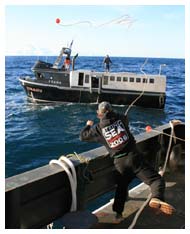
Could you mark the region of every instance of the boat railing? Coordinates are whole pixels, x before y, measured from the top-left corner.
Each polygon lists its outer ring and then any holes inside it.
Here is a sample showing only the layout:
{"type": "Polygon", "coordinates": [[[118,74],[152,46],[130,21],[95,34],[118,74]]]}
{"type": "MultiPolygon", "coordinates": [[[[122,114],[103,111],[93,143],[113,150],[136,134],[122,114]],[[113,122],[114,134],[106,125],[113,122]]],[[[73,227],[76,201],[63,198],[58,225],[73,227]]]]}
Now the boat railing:
{"type": "MultiPolygon", "coordinates": [[[[63,169],[57,165],[50,165],[46,165],[21,174],[6,178],[5,187],[5,227],[9,229],[12,228],[42,228],[53,221],[61,217],[65,214],[69,212],[71,204],[71,191],[69,181],[67,175],[63,169]]],[[[74,163],[77,175],[77,210],[84,210],[89,202],[113,189],[115,186],[115,172],[112,159],[107,154],[105,147],[100,147],[78,155],[87,160],[81,161],[73,155],[71,159],[74,163]]],[[[169,136],[171,129],[169,124],[166,124],[149,133],[143,133],[136,136],[137,146],[142,153],[143,157],[154,165],[158,166],[156,163],[157,159],[163,157],[167,148],[169,141],[169,136]],[[163,135],[162,132],[163,132],[168,135],[163,135]]],[[[175,133],[176,137],[184,138],[184,124],[175,125],[175,133]]],[[[179,144],[184,143],[179,141],[176,142],[179,144]]]]}

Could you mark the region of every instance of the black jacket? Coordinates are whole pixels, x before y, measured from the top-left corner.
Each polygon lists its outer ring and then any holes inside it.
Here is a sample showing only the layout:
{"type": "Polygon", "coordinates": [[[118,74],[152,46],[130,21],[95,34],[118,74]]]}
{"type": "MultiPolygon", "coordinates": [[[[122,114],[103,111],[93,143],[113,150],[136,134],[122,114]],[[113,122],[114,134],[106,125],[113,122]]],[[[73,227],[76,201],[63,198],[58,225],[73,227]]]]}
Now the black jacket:
{"type": "Polygon", "coordinates": [[[103,144],[107,149],[110,154],[111,157],[117,157],[117,155],[119,155],[130,152],[134,147],[135,145],[135,140],[133,136],[130,132],[128,124],[128,120],[126,116],[124,115],[119,114],[112,111],[105,114],[104,116],[97,125],[93,126],[92,127],[87,125],[81,132],[80,135],[80,140],[90,142],[97,142],[103,144]]]}
{"type": "Polygon", "coordinates": [[[109,58],[111,57],[106,57],[106,59],[105,57],[103,62],[106,64],[112,63],[111,59],[109,58]]]}

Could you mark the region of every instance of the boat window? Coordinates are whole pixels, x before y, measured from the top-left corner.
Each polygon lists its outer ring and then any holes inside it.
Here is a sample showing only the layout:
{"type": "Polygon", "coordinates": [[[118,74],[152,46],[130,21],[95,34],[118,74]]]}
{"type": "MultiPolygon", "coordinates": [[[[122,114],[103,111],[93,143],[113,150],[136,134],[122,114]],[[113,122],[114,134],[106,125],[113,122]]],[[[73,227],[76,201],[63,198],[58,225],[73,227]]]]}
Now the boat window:
{"type": "Polygon", "coordinates": [[[84,73],[79,73],[78,85],[83,86],[84,73]]]}
{"type": "Polygon", "coordinates": [[[130,77],[129,80],[130,82],[134,82],[134,78],[132,77],[130,77]]]}
{"type": "Polygon", "coordinates": [[[87,73],[85,76],[85,83],[89,83],[89,75],[87,73]]]}
{"type": "Polygon", "coordinates": [[[115,77],[114,76],[110,76],[110,81],[115,81],[115,77]]]}
{"type": "Polygon", "coordinates": [[[92,81],[91,79],[92,85],[91,83],[92,88],[98,88],[99,84],[99,78],[95,76],[93,76],[91,77],[92,81]]]}
{"type": "Polygon", "coordinates": [[[39,79],[41,78],[42,80],[44,78],[42,74],[37,72],[35,72],[35,76],[39,79]]]}
{"type": "Polygon", "coordinates": [[[121,81],[121,77],[117,77],[117,81],[121,82],[119,81],[121,81]]]}
{"type": "Polygon", "coordinates": [[[139,83],[141,82],[141,78],[136,78],[136,82],[139,83]]]}
{"type": "Polygon", "coordinates": [[[154,83],[154,79],[150,79],[149,82],[150,83],[154,83]]]}
{"type": "Polygon", "coordinates": [[[108,85],[108,76],[104,76],[103,83],[104,85],[108,85]]]}
{"type": "Polygon", "coordinates": [[[123,77],[123,81],[126,82],[128,82],[128,77],[123,77]]]}
{"type": "Polygon", "coordinates": [[[147,79],[145,78],[143,78],[143,83],[147,83],[147,79]]]}

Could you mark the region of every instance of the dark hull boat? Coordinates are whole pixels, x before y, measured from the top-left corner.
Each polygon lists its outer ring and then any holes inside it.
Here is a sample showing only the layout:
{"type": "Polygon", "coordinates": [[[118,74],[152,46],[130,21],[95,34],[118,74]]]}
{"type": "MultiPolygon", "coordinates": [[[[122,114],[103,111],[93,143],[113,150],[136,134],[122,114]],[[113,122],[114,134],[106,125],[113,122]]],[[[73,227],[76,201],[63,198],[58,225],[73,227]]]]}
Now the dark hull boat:
{"type": "Polygon", "coordinates": [[[125,72],[97,72],[89,70],[74,70],[75,60],[77,55],[72,58],[72,70],[66,70],[65,67],[59,68],[58,66],[61,60],[63,54],[68,54],[69,48],[63,48],[60,54],[54,64],[41,61],[37,61],[32,70],[34,72],[35,78],[27,77],[18,78],[24,88],[27,95],[30,100],[38,102],[65,102],[88,103],[98,103],[102,101],[108,101],[113,104],[124,105],[131,104],[134,100],[136,105],[157,108],[164,108],[165,102],[166,77],[162,75],[147,75],[142,73],[140,74],[125,72]]]}

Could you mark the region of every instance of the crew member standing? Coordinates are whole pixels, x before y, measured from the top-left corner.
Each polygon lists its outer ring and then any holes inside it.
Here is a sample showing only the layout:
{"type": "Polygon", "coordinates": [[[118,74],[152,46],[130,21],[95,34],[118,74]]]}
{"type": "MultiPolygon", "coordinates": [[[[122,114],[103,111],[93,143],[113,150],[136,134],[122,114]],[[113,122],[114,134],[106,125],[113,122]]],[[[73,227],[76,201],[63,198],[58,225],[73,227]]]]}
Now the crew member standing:
{"type": "Polygon", "coordinates": [[[127,195],[128,195],[128,186],[131,181],[136,177],[137,177],[142,181],[150,186],[152,195],[152,198],[149,203],[150,207],[157,209],[166,214],[171,215],[175,209],[169,204],[164,201],[165,183],[163,178],[149,165],[143,161],[143,156],[137,151],[136,147],[136,143],[134,138],[129,129],[127,116],[114,112],[110,103],[108,102],[103,102],[98,105],[97,116],[100,120],[97,125],[93,126],[93,121],[89,120],[87,121],[86,125],[80,134],[80,138],[82,141],[93,142],[97,142],[103,144],[107,149],[110,155],[114,160],[114,164],[117,172],[117,176],[116,181],[117,185],[115,195],[113,206],[113,211],[117,212],[115,219],[120,221],[123,219],[122,214],[127,195]]]}
{"type": "Polygon", "coordinates": [[[67,55],[64,61],[65,70],[69,71],[70,70],[70,66],[71,62],[70,57],[71,56],[67,55]]]}
{"type": "Polygon", "coordinates": [[[105,66],[105,69],[108,73],[110,69],[110,63],[112,63],[111,59],[110,59],[109,55],[105,55],[107,56],[105,57],[103,62],[105,66]]]}

